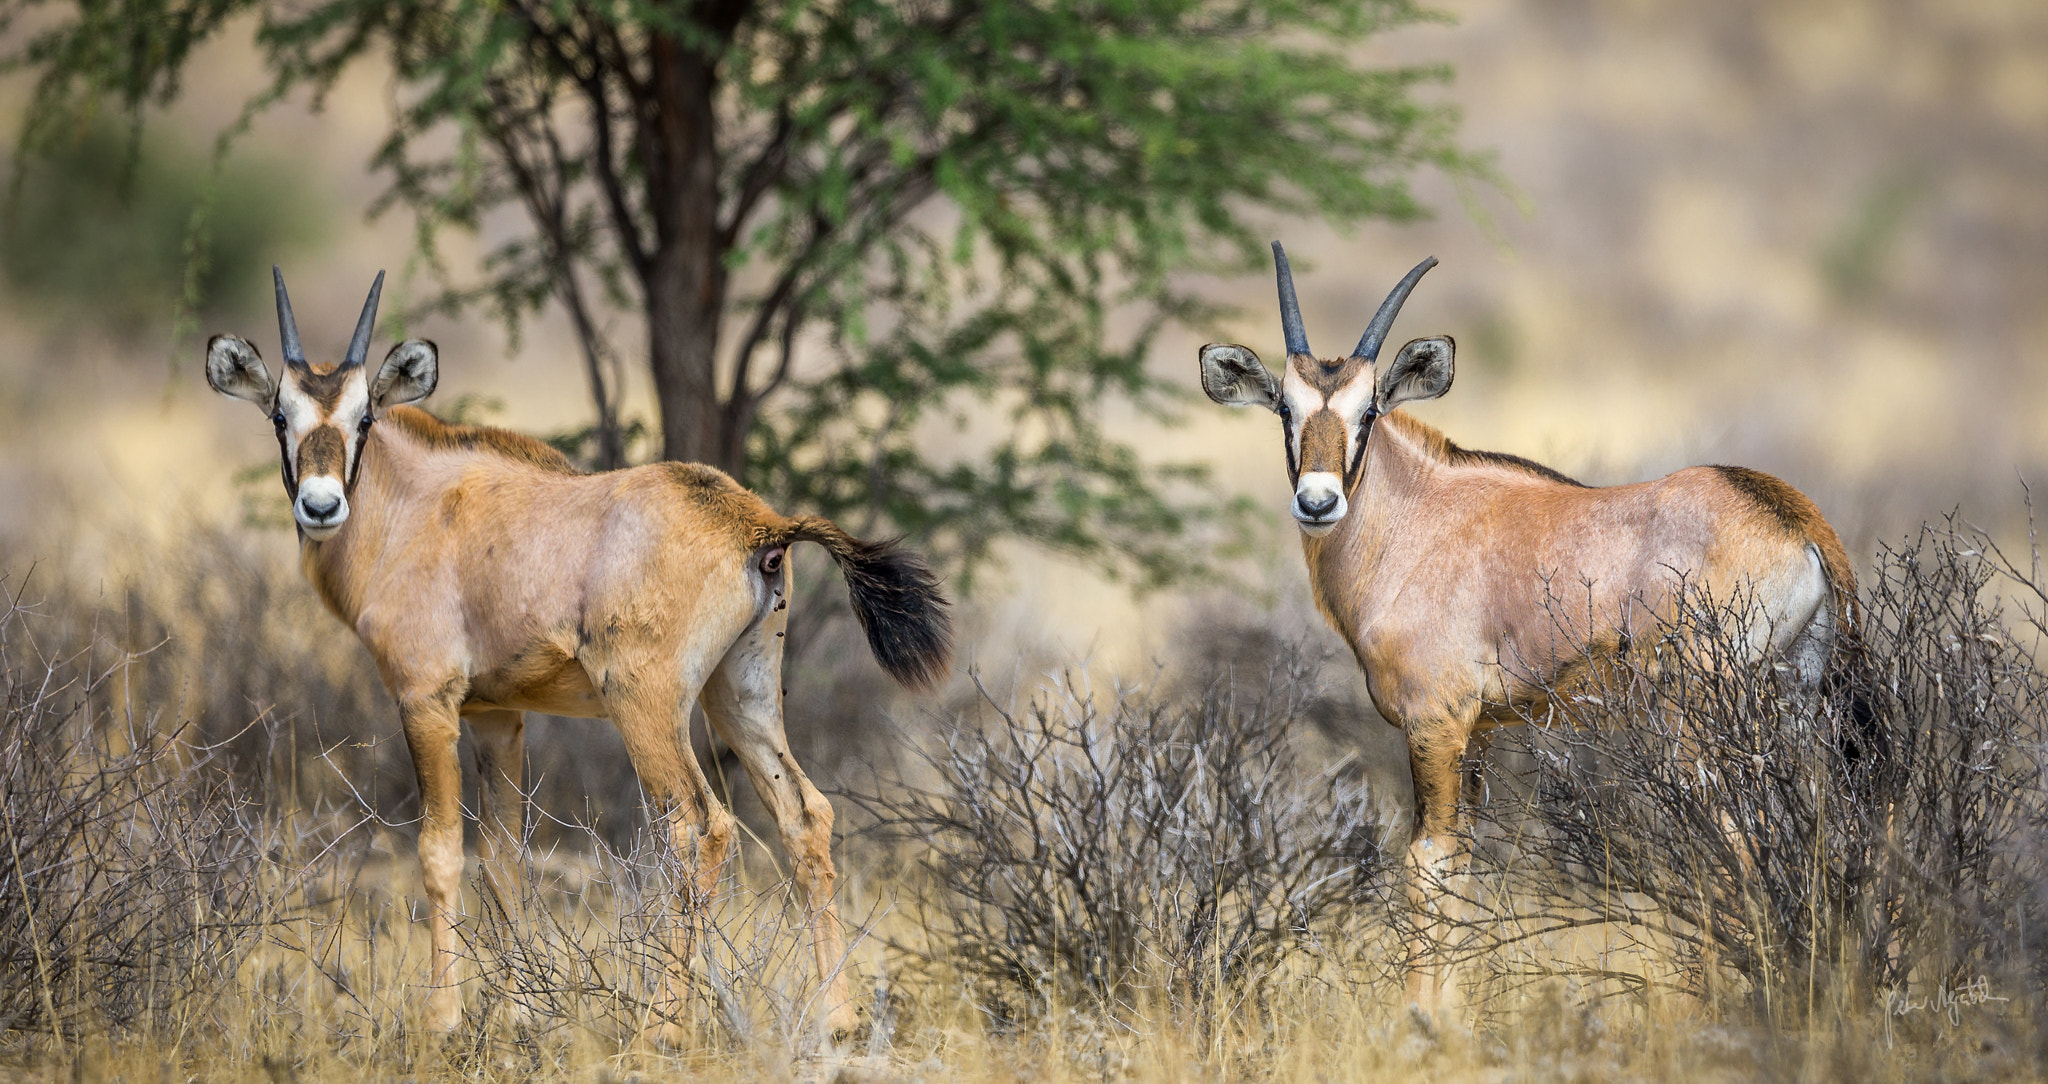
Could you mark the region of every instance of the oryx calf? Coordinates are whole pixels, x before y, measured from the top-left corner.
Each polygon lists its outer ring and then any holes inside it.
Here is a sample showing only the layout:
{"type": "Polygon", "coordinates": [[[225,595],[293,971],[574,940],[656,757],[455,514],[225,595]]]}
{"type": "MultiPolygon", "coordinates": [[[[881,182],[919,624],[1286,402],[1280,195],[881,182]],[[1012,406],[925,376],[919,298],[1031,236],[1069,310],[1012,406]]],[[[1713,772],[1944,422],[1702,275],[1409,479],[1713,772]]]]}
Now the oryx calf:
{"type": "Polygon", "coordinates": [[[694,877],[680,905],[690,909],[712,895],[736,822],[715,798],[686,738],[691,704],[701,703],[715,733],[734,750],[776,822],[812,922],[812,940],[832,1027],[847,1030],[856,1020],[842,973],[842,940],[833,899],[832,808],[790,755],[782,720],[780,672],[790,578],[786,550],[798,540],[822,543],[845,574],[855,610],[879,663],[906,686],[929,687],[949,667],[949,623],[935,577],[918,558],[887,543],[862,543],[822,517],[783,517],[722,472],[703,465],[666,463],[585,475],[549,446],[507,430],[448,425],[409,405],[434,391],[438,375],[437,347],[417,338],[397,344],[374,373],[365,364],[383,274],[372,289],[342,362],[310,365],[301,347],[282,277],[273,270],[285,368],[278,380],[246,340],[221,334],[207,344],[206,374],[215,391],[258,404],[274,425],[300,540],[302,568],[323,601],[367,646],[398,705],[423,800],[418,850],[431,910],[434,987],[428,1006],[435,1024],[452,1029],[460,1020],[455,924],[464,865],[456,749],[462,718],[471,722],[482,790],[481,860],[497,885],[493,859],[516,852],[523,818],[522,711],[610,719],[618,727],[652,808],[694,877]]]}
{"type": "MultiPolygon", "coordinates": [[[[1448,336],[1414,339],[1384,366],[1376,361],[1398,309],[1435,258],[1417,265],[1387,297],[1353,352],[1320,360],[1309,349],[1284,252],[1273,243],[1287,358],[1277,380],[1245,346],[1212,344],[1200,348],[1201,383],[1210,398],[1227,406],[1261,406],[1279,415],[1296,518],[1317,606],[1356,655],[1378,712],[1406,732],[1415,796],[1415,837],[1408,854],[1412,886],[1457,854],[1460,761],[1477,734],[1519,719],[1575,668],[1672,618],[1681,586],[1716,599],[1753,598],[1762,615],[1749,634],[1757,654],[1780,653],[1809,685],[1818,685],[1842,631],[1856,621],[1853,571],[1840,541],[1810,500],[1777,478],[1739,467],[1695,467],[1640,484],[1593,489],[1517,456],[1465,450],[1397,407],[1443,396],[1453,383],[1454,343],[1448,336]]],[[[1449,973],[1411,969],[1411,992],[1425,1003],[1441,1000],[1449,973]]]]}

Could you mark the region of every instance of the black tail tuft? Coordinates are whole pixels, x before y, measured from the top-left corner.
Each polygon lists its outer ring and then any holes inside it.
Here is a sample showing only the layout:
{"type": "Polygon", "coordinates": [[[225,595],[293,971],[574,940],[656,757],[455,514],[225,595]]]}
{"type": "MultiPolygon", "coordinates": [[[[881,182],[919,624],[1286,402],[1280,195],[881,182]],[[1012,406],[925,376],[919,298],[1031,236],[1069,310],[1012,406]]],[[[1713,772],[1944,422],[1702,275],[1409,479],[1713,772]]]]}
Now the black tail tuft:
{"type": "Polygon", "coordinates": [[[1841,727],[1840,749],[1856,790],[1870,794],[1882,793],[1893,764],[1892,736],[1880,714],[1873,680],[1860,636],[1851,631],[1846,642],[1839,644],[1822,686],[1823,695],[1833,706],[1841,727]]]}
{"type": "Polygon", "coordinates": [[[952,648],[950,619],[938,576],[913,552],[900,548],[895,540],[867,542],[856,539],[829,521],[815,516],[795,520],[788,539],[819,542],[832,554],[847,583],[854,612],[880,665],[903,685],[923,691],[936,685],[949,672],[952,648]]]}

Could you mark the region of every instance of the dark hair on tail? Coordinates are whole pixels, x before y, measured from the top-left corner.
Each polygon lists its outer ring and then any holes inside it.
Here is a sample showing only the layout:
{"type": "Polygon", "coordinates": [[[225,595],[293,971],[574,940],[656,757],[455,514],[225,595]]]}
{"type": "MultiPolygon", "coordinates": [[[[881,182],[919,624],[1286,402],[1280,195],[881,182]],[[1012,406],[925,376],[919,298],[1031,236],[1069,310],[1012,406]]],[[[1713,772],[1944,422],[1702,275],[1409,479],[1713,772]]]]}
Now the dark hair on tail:
{"type": "Polygon", "coordinates": [[[848,585],[853,609],[882,668],[906,686],[921,690],[932,688],[949,672],[952,647],[948,603],[939,590],[939,578],[916,553],[900,548],[895,539],[869,543],[855,538],[834,523],[821,517],[800,517],[789,521],[784,529],[771,532],[771,544],[810,540],[824,546],[838,565],[848,585]]]}
{"type": "Polygon", "coordinates": [[[1830,603],[1835,608],[1836,641],[1822,678],[1822,694],[1842,724],[1841,751],[1853,776],[1851,786],[1865,795],[1880,792],[1893,765],[1892,737],[1878,713],[1870,661],[1863,635],[1863,611],[1853,569],[1838,536],[1822,521],[1820,529],[1809,529],[1810,541],[1819,555],[1831,592],[1830,603]]]}

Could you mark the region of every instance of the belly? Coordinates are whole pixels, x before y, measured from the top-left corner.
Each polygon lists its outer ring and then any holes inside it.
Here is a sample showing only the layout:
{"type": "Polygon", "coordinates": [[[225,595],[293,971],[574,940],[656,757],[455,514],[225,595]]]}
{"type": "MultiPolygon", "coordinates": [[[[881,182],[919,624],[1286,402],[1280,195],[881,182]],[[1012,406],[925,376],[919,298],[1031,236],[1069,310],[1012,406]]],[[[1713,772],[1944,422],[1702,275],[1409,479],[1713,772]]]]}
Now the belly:
{"type": "Polygon", "coordinates": [[[605,713],[600,699],[583,666],[572,655],[555,646],[547,645],[526,652],[506,664],[472,677],[469,696],[463,706],[464,711],[498,709],[532,711],[572,717],[603,718],[605,713]]]}

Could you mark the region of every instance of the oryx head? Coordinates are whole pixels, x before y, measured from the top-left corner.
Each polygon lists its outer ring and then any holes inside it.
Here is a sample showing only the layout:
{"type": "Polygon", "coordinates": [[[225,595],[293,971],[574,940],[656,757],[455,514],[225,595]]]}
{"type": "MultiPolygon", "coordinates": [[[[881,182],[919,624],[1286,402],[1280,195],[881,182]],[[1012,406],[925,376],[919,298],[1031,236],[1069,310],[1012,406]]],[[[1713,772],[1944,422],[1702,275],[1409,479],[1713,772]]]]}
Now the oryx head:
{"type": "Polygon", "coordinates": [[[1378,367],[1375,360],[1398,311],[1418,281],[1437,261],[1431,256],[1414,267],[1388,295],[1350,356],[1320,361],[1310,351],[1284,250],[1276,240],[1273,244],[1287,360],[1281,380],[1276,380],[1250,348],[1233,344],[1208,344],[1200,350],[1201,381],[1211,399],[1227,406],[1264,406],[1280,416],[1293,498],[1290,510],[1303,531],[1316,537],[1332,529],[1348,510],[1347,498],[1360,476],[1373,420],[1404,403],[1443,396],[1453,381],[1454,342],[1447,336],[1416,339],[1404,345],[1390,364],[1378,367]]]}
{"type": "Polygon", "coordinates": [[[384,277],[380,270],[371,289],[344,358],[339,364],[309,364],[304,353],[281,272],[273,268],[284,369],[282,382],[267,369],[254,346],[236,335],[215,335],[208,343],[206,365],[207,382],[219,393],[255,403],[269,415],[279,441],[284,485],[292,500],[294,518],[305,537],[317,541],[331,537],[348,520],[350,495],[367,435],[376,418],[395,406],[423,399],[434,390],[438,377],[437,347],[425,340],[409,340],[394,347],[372,377],[364,367],[384,277]]]}

